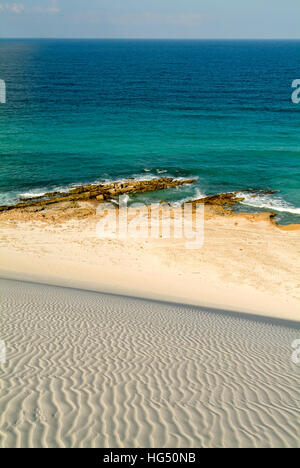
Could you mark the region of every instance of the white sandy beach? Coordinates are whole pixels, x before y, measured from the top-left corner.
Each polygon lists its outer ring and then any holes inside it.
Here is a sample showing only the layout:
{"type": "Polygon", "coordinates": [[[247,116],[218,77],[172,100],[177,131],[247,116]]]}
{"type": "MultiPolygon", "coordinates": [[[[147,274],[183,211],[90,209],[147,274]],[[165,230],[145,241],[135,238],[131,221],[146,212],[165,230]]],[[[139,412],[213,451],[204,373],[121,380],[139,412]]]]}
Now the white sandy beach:
{"type": "Polygon", "coordinates": [[[299,447],[299,384],[300,368],[291,362],[291,342],[299,336],[299,326],[269,322],[197,308],[35,284],[1,280],[0,330],[7,347],[7,364],[1,365],[0,432],[0,447],[151,447],[299,447]]]}
{"type": "Polygon", "coordinates": [[[7,362],[1,366],[0,427],[0,447],[281,447],[299,447],[300,434],[299,387],[300,367],[292,363],[293,341],[300,338],[299,251],[300,232],[297,225],[282,229],[271,222],[269,214],[251,215],[233,215],[217,207],[206,210],[204,244],[201,249],[188,250],[185,239],[117,239],[113,235],[99,239],[96,229],[99,217],[91,203],[85,203],[74,210],[73,203],[36,212],[17,211],[3,214],[0,218],[0,340],[4,340],[7,348],[7,362]]]}
{"type": "Polygon", "coordinates": [[[218,308],[231,311],[243,312],[278,318],[300,321],[300,287],[299,283],[300,269],[300,229],[283,230],[271,223],[268,215],[217,216],[207,213],[204,232],[204,244],[201,249],[188,250],[185,239],[134,239],[98,238],[96,228],[100,218],[92,214],[93,210],[88,202],[82,209],[86,218],[76,218],[80,210],[51,210],[44,221],[41,214],[28,213],[2,214],[0,221],[0,277],[33,281],[49,284],[60,285],[145,298],[218,308]]]}

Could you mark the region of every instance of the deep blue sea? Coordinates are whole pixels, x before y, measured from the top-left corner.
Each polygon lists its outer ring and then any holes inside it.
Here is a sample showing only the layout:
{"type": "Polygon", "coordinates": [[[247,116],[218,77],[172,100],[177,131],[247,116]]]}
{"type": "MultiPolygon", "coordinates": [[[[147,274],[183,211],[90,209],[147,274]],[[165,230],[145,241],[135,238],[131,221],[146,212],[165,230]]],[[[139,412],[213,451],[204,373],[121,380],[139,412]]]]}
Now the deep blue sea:
{"type": "Polygon", "coordinates": [[[196,186],[143,196],[148,200],[159,199],[179,200],[235,190],[279,190],[275,195],[261,195],[254,198],[246,191],[245,210],[274,209],[283,223],[300,222],[300,105],[291,103],[292,81],[300,77],[300,41],[87,40],[0,40],[0,79],[5,80],[7,88],[7,104],[0,104],[0,204],[15,202],[20,195],[42,193],[51,189],[66,188],[72,185],[103,180],[114,180],[131,176],[145,178],[167,175],[178,177],[198,177],[196,186]]]}

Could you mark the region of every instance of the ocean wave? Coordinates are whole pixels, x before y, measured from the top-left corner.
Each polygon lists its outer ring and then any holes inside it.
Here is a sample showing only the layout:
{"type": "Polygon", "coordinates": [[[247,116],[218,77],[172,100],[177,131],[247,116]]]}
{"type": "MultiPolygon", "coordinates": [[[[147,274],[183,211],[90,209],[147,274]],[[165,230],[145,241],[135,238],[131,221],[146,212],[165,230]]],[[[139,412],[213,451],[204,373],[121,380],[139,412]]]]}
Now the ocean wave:
{"type": "Polygon", "coordinates": [[[73,188],[81,186],[81,184],[71,184],[66,186],[46,187],[41,188],[37,189],[32,189],[25,192],[23,191],[13,191],[4,193],[0,193],[0,205],[13,205],[21,201],[27,202],[25,201],[32,198],[40,199],[44,197],[48,193],[53,192],[57,192],[66,193],[73,188]]]}
{"type": "Polygon", "coordinates": [[[165,170],[158,169],[155,171],[159,174],[162,174],[167,173],[167,170],[165,170]]]}
{"type": "Polygon", "coordinates": [[[144,171],[142,172],[151,173],[149,172],[154,171],[158,174],[161,174],[169,172],[165,169],[152,169],[146,168],[142,170],[144,171]]]}
{"type": "Polygon", "coordinates": [[[49,188],[39,189],[34,189],[27,192],[22,192],[17,194],[17,199],[26,201],[26,199],[37,198],[37,199],[42,198],[48,193],[55,192],[66,193],[70,191],[72,189],[80,186],[82,184],[69,184],[71,185],[63,186],[58,186],[49,188]]]}
{"type": "Polygon", "coordinates": [[[284,200],[280,197],[272,195],[263,194],[263,195],[253,193],[243,192],[238,192],[237,196],[245,199],[240,203],[243,205],[251,206],[251,207],[263,209],[268,209],[273,211],[291,213],[291,214],[300,215],[300,208],[294,206],[284,200]]]}
{"type": "Polygon", "coordinates": [[[185,197],[175,202],[173,202],[174,206],[181,206],[182,204],[194,201],[199,200],[206,197],[206,194],[203,193],[199,188],[200,187],[196,187],[193,194],[190,196],[185,197]]]}
{"type": "Polygon", "coordinates": [[[25,200],[31,198],[40,198],[44,196],[47,192],[48,191],[37,191],[34,190],[30,191],[22,193],[19,194],[19,198],[25,200]]]}
{"type": "Polygon", "coordinates": [[[0,196],[0,205],[7,206],[14,205],[18,200],[18,196],[14,193],[9,192],[7,193],[1,193],[0,196]]]}

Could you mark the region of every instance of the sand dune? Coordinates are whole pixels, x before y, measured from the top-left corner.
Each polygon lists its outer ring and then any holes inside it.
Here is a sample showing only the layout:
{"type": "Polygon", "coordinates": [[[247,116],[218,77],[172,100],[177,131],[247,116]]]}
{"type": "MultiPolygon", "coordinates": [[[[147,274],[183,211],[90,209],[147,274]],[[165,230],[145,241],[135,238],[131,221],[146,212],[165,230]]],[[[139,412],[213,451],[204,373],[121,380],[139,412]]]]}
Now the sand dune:
{"type": "Polygon", "coordinates": [[[202,310],[198,308],[174,305],[56,287],[1,280],[0,325],[0,339],[5,340],[7,348],[7,363],[1,365],[0,432],[1,448],[16,447],[299,447],[299,382],[300,368],[291,362],[291,342],[300,336],[299,325],[259,320],[254,318],[202,310]]]}

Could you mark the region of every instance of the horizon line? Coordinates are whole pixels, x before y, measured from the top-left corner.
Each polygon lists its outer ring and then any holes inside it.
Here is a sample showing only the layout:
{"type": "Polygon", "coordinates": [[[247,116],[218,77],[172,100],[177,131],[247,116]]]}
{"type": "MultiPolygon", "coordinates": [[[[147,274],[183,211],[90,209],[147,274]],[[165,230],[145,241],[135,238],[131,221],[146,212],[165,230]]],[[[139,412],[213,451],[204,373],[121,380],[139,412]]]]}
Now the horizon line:
{"type": "Polygon", "coordinates": [[[143,37],[83,37],[60,37],[56,36],[38,37],[18,37],[8,36],[6,37],[0,37],[0,40],[6,40],[10,39],[17,40],[24,40],[28,39],[32,40],[36,39],[41,40],[48,40],[52,39],[61,40],[138,40],[150,40],[157,41],[161,40],[194,41],[300,41],[300,37],[298,38],[259,38],[261,37],[253,38],[234,38],[236,37],[228,38],[217,37],[215,38],[189,38],[163,37],[159,38],[143,37]]]}

